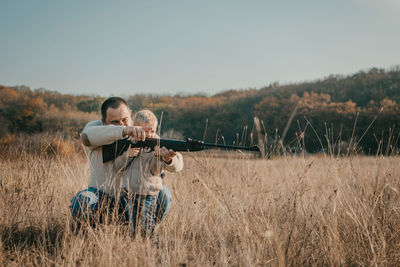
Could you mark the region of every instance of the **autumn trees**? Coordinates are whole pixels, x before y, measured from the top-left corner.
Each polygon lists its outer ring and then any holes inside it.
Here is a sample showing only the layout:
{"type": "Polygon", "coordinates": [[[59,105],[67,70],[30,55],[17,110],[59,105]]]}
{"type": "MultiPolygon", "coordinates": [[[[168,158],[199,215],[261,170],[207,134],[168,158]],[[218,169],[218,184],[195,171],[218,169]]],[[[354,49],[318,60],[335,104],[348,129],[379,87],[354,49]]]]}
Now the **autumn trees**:
{"type": "MultiPolygon", "coordinates": [[[[280,85],[275,83],[261,89],[231,90],[211,96],[200,95],[182,96],[168,96],[137,94],[126,98],[133,112],[146,107],[154,111],[162,121],[161,132],[169,132],[171,136],[205,139],[207,142],[244,143],[254,142],[255,132],[253,125],[254,117],[258,117],[261,122],[262,133],[268,140],[281,140],[283,133],[285,137],[281,145],[289,147],[300,146],[310,152],[325,151],[335,143],[341,142],[349,144],[356,142],[365,153],[375,153],[383,150],[395,151],[399,145],[398,141],[400,124],[400,67],[395,67],[389,70],[373,69],[347,76],[331,75],[325,79],[297,84],[280,85]]],[[[90,120],[100,118],[99,109],[104,97],[67,95],[43,89],[32,90],[25,86],[11,88],[0,85],[0,137],[10,133],[26,132],[26,133],[55,131],[68,132],[77,132],[90,120]]]]}
{"type": "Polygon", "coordinates": [[[89,113],[78,110],[78,104],[85,100],[88,101],[100,101],[87,96],[71,96],[45,90],[41,89],[33,91],[24,86],[15,88],[0,86],[0,138],[8,134],[46,132],[70,130],[75,131],[84,126],[88,119],[93,116],[89,113]]]}

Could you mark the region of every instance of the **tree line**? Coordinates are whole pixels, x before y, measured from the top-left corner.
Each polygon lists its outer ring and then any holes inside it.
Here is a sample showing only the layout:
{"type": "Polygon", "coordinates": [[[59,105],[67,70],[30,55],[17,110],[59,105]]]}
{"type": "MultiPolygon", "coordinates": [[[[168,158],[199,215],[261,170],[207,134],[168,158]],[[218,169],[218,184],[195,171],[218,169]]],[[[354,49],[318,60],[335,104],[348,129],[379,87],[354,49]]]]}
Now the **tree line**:
{"type": "MultiPolygon", "coordinates": [[[[260,89],[229,90],[212,96],[200,95],[181,96],[138,94],[126,98],[133,111],[145,108],[151,109],[161,120],[161,132],[168,137],[203,139],[208,142],[217,142],[229,144],[247,144],[262,141],[267,150],[278,148],[282,150],[315,152],[354,149],[367,154],[396,152],[399,145],[398,141],[400,122],[399,106],[400,100],[400,67],[396,66],[388,70],[375,68],[350,75],[332,75],[320,80],[282,85],[275,83],[260,89]],[[258,128],[254,123],[255,116],[260,123],[258,128]]],[[[32,90],[25,86],[12,87],[0,86],[0,138],[10,134],[44,132],[64,132],[68,133],[80,131],[88,120],[99,118],[100,105],[105,98],[85,95],[68,95],[44,89],[32,90]]]]}

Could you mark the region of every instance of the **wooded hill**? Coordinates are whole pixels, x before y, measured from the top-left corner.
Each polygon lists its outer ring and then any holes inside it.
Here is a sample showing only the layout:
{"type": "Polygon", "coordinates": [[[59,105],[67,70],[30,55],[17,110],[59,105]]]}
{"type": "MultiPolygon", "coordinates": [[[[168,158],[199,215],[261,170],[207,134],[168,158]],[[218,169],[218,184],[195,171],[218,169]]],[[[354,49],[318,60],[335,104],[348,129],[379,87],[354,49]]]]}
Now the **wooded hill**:
{"type": "MultiPolygon", "coordinates": [[[[400,100],[400,66],[387,70],[374,68],[351,75],[332,75],[321,80],[283,85],[275,83],[261,89],[230,90],[211,96],[198,95],[184,96],[177,95],[173,96],[144,94],[129,96],[127,100],[132,110],[136,111],[142,108],[149,108],[162,118],[162,133],[178,138],[204,139],[209,142],[224,142],[228,144],[257,142],[254,124],[254,116],[261,120],[261,134],[269,149],[275,149],[277,144],[286,150],[297,151],[305,148],[309,152],[316,152],[343,147],[343,149],[355,144],[365,153],[376,153],[379,147],[380,152],[397,153],[400,122],[399,104],[400,100]]],[[[98,110],[104,98],[95,96],[75,95],[67,95],[43,89],[32,90],[25,86],[12,87],[0,86],[0,137],[18,133],[49,132],[63,132],[67,134],[75,133],[84,126],[87,121],[99,118],[98,110]]]]}

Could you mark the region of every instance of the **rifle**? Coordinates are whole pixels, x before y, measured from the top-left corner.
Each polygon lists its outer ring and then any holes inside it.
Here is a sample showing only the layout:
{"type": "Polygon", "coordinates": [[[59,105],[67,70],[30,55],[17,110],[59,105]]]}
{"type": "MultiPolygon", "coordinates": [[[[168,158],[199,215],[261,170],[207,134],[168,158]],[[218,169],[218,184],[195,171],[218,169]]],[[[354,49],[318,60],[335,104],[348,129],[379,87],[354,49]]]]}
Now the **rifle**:
{"type": "Polygon", "coordinates": [[[188,138],[186,141],[182,140],[160,139],[150,138],[146,138],[145,141],[133,141],[126,139],[119,140],[111,144],[102,146],[102,151],[103,163],[113,160],[124,152],[130,147],[136,147],[147,148],[153,151],[155,146],[164,147],[177,151],[185,152],[200,151],[205,149],[205,147],[212,147],[229,149],[234,150],[244,150],[256,152],[260,152],[260,148],[256,145],[247,147],[206,143],[202,142],[204,141],[195,140],[188,138]]]}

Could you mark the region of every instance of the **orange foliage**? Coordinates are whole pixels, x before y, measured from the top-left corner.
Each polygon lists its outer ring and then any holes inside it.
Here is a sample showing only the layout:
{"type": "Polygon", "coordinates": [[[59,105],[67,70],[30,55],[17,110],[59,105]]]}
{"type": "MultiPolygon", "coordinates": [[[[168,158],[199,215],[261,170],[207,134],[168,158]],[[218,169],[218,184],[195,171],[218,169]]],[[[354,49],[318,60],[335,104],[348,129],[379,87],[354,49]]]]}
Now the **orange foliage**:
{"type": "Polygon", "coordinates": [[[1,102],[15,101],[15,100],[21,96],[21,94],[15,90],[11,88],[2,86],[0,86],[0,98],[1,102]]]}
{"type": "Polygon", "coordinates": [[[397,113],[399,112],[399,105],[393,100],[387,99],[389,98],[384,98],[381,102],[381,107],[383,108],[384,112],[388,112],[397,113]]]}

